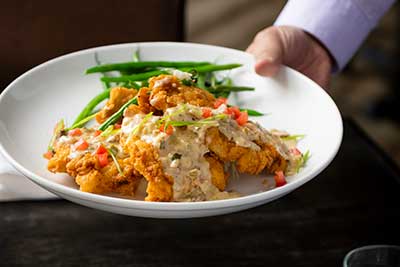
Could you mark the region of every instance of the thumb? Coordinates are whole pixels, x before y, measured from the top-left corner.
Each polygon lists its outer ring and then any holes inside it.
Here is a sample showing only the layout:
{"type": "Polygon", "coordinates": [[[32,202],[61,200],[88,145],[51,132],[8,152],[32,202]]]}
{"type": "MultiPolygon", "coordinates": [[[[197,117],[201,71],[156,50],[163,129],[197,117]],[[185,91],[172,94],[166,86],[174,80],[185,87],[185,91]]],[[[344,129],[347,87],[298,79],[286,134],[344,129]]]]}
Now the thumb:
{"type": "Polygon", "coordinates": [[[255,37],[253,41],[246,51],[254,55],[256,59],[255,70],[259,75],[266,76],[271,76],[275,75],[278,71],[281,65],[283,56],[283,47],[281,38],[278,32],[275,28],[271,27],[258,33],[255,37]]]}

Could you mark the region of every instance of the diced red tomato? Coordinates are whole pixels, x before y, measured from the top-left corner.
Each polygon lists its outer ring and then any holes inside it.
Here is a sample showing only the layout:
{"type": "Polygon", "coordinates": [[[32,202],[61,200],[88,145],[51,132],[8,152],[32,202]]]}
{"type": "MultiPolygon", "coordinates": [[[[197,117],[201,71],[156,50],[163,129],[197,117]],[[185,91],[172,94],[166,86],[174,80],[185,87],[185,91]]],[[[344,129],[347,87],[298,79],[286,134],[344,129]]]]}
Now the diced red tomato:
{"type": "Polygon", "coordinates": [[[97,154],[101,154],[108,153],[107,149],[102,145],[101,145],[97,148],[96,153],[97,154]]]}
{"type": "Polygon", "coordinates": [[[108,161],[108,153],[103,153],[101,154],[97,154],[97,156],[100,166],[103,167],[107,166],[109,162],[108,161]]]}
{"type": "Polygon", "coordinates": [[[274,178],[276,183],[276,187],[279,187],[285,185],[287,183],[284,175],[283,171],[276,171],[275,174],[274,178]]]}
{"type": "Polygon", "coordinates": [[[233,107],[229,107],[229,108],[233,113],[235,116],[235,118],[238,118],[241,114],[242,113],[238,107],[234,106],[233,107]]]}
{"type": "Polygon", "coordinates": [[[79,141],[75,143],[75,149],[78,150],[86,150],[89,146],[89,145],[84,139],[80,139],[79,141]]]}
{"type": "Polygon", "coordinates": [[[43,157],[49,160],[53,157],[53,152],[51,151],[47,151],[47,152],[43,154],[43,157]]]}
{"type": "Polygon", "coordinates": [[[227,99],[225,98],[217,98],[215,102],[214,103],[214,108],[217,108],[223,104],[227,104],[227,99]]]}
{"type": "Polygon", "coordinates": [[[68,135],[71,136],[78,136],[82,135],[82,133],[81,129],[77,128],[75,129],[73,129],[68,132],[68,135]]]}
{"type": "Polygon", "coordinates": [[[243,125],[247,123],[248,119],[248,115],[246,111],[242,112],[240,112],[240,114],[236,119],[236,120],[239,125],[243,125]]]}
{"type": "Polygon", "coordinates": [[[121,124],[117,124],[119,123],[115,124],[114,125],[114,129],[120,129],[121,128],[121,124]]]}
{"type": "Polygon", "coordinates": [[[212,116],[212,110],[209,108],[206,107],[202,108],[202,116],[203,118],[207,118],[212,116]]]}
{"type": "Polygon", "coordinates": [[[232,106],[234,107],[228,107],[225,112],[225,114],[232,115],[234,115],[232,116],[236,119],[240,116],[241,112],[238,107],[232,106]]]}
{"type": "Polygon", "coordinates": [[[96,130],[94,133],[95,138],[96,137],[98,136],[103,132],[101,130],[96,130]]]}
{"type": "Polygon", "coordinates": [[[172,135],[174,130],[172,126],[170,125],[169,124],[165,130],[164,127],[165,129],[165,124],[162,124],[159,129],[161,132],[164,132],[168,135],[172,135]]]}
{"type": "Polygon", "coordinates": [[[300,155],[303,153],[299,152],[301,151],[296,148],[292,148],[291,150],[290,148],[290,152],[294,155],[300,155]]]}

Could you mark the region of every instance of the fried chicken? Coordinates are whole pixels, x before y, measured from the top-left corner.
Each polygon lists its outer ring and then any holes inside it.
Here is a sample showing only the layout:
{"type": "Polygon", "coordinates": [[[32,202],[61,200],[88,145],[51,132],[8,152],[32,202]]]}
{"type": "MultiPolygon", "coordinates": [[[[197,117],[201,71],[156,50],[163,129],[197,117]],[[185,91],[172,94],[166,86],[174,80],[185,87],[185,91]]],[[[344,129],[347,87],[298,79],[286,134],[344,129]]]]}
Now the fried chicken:
{"type": "Polygon", "coordinates": [[[150,79],[149,86],[151,92],[149,100],[150,105],[154,107],[155,109],[164,111],[168,108],[177,106],[178,104],[183,103],[191,104],[197,106],[208,107],[212,107],[215,101],[215,98],[212,94],[205,90],[191,86],[187,86],[181,83],[181,82],[177,77],[170,75],[161,75],[150,79]]]}
{"type": "Polygon", "coordinates": [[[111,89],[110,93],[110,97],[103,108],[98,112],[96,116],[96,120],[98,123],[102,123],[107,120],[110,116],[120,109],[125,103],[131,99],[137,94],[137,90],[133,89],[130,89],[122,87],[115,87],[111,89]]]}
{"type": "Polygon", "coordinates": [[[47,165],[48,170],[54,173],[61,172],[66,172],[66,166],[69,160],[68,155],[69,157],[70,151],[70,146],[67,144],[63,143],[59,143],[55,146],[54,150],[55,152],[53,156],[48,162],[48,167],[47,165]]]}
{"type": "Polygon", "coordinates": [[[165,174],[163,170],[162,164],[159,157],[158,151],[154,147],[154,146],[141,140],[137,138],[131,138],[125,145],[125,149],[129,152],[132,166],[142,175],[143,175],[148,182],[147,191],[146,189],[147,194],[146,201],[171,201],[173,197],[173,178],[165,174]]]}
{"type": "Polygon", "coordinates": [[[215,156],[215,155],[211,154],[207,154],[206,156],[205,154],[205,158],[208,162],[210,167],[211,179],[212,184],[218,188],[221,191],[225,190],[227,183],[228,179],[228,175],[224,170],[224,163],[215,156]]]}
{"type": "Polygon", "coordinates": [[[66,172],[70,175],[75,178],[76,183],[80,186],[80,190],[82,191],[101,194],[108,193],[117,193],[128,196],[133,196],[135,192],[139,182],[142,177],[129,163],[129,159],[121,159],[118,161],[122,171],[122,176],[119,172],[115,164],[109,164],[105,167],[101,167],[96,156],[89,153],[84,154],[84,155],[71,159],[66,166],[66,172]]]}
{"type": "Polygon", "coordinates": [[[266,144],[257,144],[262,148],[258,151],[245,147],[239,146],[224,135],[216,127],[212,127],[207,130],[206,137],[206,141],[210,151],[216,154],[218,158],[225,162],[236,162],[237,170],[241,173],[258,174],[265,169],[269,172],[273,173],[278,170],[285,170],[287,162],[277,151],[272,145],[266,144]]]}

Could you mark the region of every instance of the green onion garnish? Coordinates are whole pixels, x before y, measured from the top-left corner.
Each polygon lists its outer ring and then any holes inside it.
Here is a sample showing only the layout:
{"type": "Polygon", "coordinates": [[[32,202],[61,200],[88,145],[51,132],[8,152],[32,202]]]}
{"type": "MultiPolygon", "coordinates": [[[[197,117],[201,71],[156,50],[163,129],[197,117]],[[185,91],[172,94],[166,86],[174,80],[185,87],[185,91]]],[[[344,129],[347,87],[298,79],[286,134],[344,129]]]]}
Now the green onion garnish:
{"type": "Polygon", "coordinates": [[[304,138],[306,136],[303,134],[299,134],[301,135],[291,135],[280,137],[281,139],[285,141],[289,140],[293,140],[297,141],[304,138]]]}
{"type": "Polygon", "coordinates": [[[56,139],[61,133],[64,129],[65,128],[65,124],[63,119],[61,119],[56,125],[54,129],[53,134],[49,143],[48,147],[48,151],[53,151],[54,149],[54,144],[56,139]]]}
{"type": "Polygon", "coordinates": [[[311,157],[310,152],[308,149],[302,156],[300,159],[298,164],[296,168],[296,172],[297,174],[300,170],[300,169],[304,167],[309,159],[311,157]]]}
{"type": "Polygon", "coordinates": [[[109,153],[113,160],[120,175],[122,176],[124,175],[121,168],[119,163],[116,157],[112,151],[112,150],[107,148],[108,153],[109,153]]]}

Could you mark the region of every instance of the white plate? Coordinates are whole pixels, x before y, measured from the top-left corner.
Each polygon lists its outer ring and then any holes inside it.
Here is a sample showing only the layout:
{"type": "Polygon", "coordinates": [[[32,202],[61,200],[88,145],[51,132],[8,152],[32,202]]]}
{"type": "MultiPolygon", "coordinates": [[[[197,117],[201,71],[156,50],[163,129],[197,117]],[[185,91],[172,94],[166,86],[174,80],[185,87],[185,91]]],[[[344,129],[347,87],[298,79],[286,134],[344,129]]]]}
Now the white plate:
{"type": "Polygon", "coordinates": [[[325,91],[308,78],[289,68],[283,67],[278,75],[272,79],[258,76],[253,71],[254,60],[252,56],[241,51],[214,46],[186,43],[155,42],[157,43],[137,43],[107,46],[85,50],[60,57],[40,65],[25,73],[10,84],[0,96],[0,151],[15,168],[36,183],[48,190],[66,199],[86,206],[117,213],[136,216],[164,218],[181,218],[217,215],[243,210],[263,204],[283,196],[310,180],[327,167],[338,151],[342,137],[342,122],[340,114],[335,104],[325,91]],[[289,182],[285,186],[263,192],[262,177],[245,177],[232,181],[230,186],[243,194],[240,198],[225,200],[190,203],[157,203],[86,193],[78,190],[72,178],[66,175],[49,173],[46,168],[47,161],[41,157],[46,148],[55,122],[63,117],[70,123],[86,103],[102,89],[98,74],[84,75],[85,69],[94,65],[94,53],[98,52],[100,59],[104,62],[128,61],[139,45],[143,60],[169,60],[176,61],[183,60],[216,61],[220,63],[240,62],[245,66],[230,72],[236,84],[256,87],[256,91],[237,94],[230,101],[237,101],[240,106],[256,109],[269,115],[255,119],[265,127],[282,129],[294,134],[306,134],[299,147],[303,151],[310,149],[312,155],[305,168],[298,174],[288,178],[289,182]]]}

